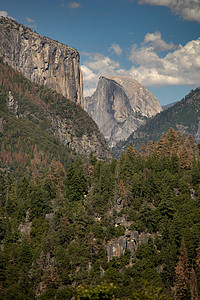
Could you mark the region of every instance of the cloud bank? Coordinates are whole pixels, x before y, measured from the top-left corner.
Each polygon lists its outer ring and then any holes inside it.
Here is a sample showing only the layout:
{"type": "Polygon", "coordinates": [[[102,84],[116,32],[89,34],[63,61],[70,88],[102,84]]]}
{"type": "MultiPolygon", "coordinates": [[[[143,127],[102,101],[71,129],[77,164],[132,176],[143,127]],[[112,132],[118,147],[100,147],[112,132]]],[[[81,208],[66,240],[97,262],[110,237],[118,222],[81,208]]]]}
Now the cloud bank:
{"type": "Polygon", "coordinates": [[[82,53],[84,60],[82,67],[84,83],[84,95],[86,96],[90,95],[95,89],[99,76],[115,76],[119,75],[126,76],[130,76],[147,86],[185,85],[194,85],[199,86],[200,82],[200,39],[190,41],[184,45],[175,45],[172,43],[166,43],[161,37],[161,32],[156,32],[154,33],[147,33],[142,44],[138,48],[138,45],[134,44],[129,49],[128,59],[130,62],[130,69],[123,69],[118,61],[110,59],[110,57],[97,53],[82,53]]]}
{"type": "Polygon", "coordinates": [[[147,4],[151,5],[164,6],[170,8],[172,12],[178,15],[181,15],[183,19],[191,21],[196,21],[200,23],[200,1],[198,0],[139,0],[138,3],[141,4],[147,4]]]}

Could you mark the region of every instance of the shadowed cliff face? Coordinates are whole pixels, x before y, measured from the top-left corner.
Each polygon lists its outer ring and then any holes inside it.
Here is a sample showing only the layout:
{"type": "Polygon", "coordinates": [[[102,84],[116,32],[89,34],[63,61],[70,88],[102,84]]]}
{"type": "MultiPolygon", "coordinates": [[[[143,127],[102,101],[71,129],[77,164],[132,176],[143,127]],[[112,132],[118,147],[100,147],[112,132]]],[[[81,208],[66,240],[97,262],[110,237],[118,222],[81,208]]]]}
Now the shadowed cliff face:
{"type": "Polygon", "coordinates": [[[79,61],[79,54],[77,50],[45,37],[43,37],[22,25],[17,23],[11,19],[0,17],[0,54],[3,58],[4,62],[6,62],[15,69],[19,71],[27,78],[32,81],[53,89],[75,103],[80,104],[83,108],[83,99],[82,76],[79,61]]]}
{"type": "Polygon", "coordinates": [[[119,141],[127,139],[132,132],[145,123],[146,118],[153,116],[162,110],[162,109],[156,97],[151,94],[148,89],[133,79],[128,77],[100,77],[97,88],[93,95],[90,97],[86,97],[84,107],[88,113],[95,121],[111,147],[115,146],[119,141]]]}

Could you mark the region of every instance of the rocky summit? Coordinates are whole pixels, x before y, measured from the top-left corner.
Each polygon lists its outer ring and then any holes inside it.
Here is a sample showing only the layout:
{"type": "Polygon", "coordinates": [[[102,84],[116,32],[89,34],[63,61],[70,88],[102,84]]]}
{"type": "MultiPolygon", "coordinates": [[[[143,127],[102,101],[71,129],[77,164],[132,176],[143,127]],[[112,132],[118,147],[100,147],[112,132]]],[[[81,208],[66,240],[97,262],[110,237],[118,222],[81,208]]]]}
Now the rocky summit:
{"type": "Polygon", "coordinates": [[[0,17],[0,56],[4,59],[2,60],[10,65],[10,66],[19,71],[28,79],[41,85],[51,88],[61,94],[68,99],[82,106],[83,106],[83,90],[82,75],[79,62],[79,52],[75,49],[52,40],[49,38],[41,36],[39,34],[9,18],[0,17]]]}
{"type": "Polygon", "coordinates": [[[95,121],[104,135],[108,143],[111,147],[115,146],[119,141],[126,140],[130,135],[134,131],[147,121],[145,120],[151,117],[162,111],[162,108],[157,99],[147,88],[132,78],[128,77],[116,76],[114,77],[100,77],[97,88],[91,97],[86,97],[85,99],[84,108],[95,121]]]}

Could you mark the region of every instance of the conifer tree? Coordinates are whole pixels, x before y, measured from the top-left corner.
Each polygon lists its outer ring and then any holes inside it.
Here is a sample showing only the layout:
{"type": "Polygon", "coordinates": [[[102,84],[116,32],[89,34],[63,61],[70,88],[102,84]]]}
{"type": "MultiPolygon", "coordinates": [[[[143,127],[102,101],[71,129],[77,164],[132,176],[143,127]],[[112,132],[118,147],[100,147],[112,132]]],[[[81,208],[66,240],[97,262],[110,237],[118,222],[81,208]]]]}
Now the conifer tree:
{"type": "Polygon", "coordinates": [[[157,145],[157,150],[158,154],[169,155],[170,155],[170,151],[168,138],[167,137],[165,133],[158,142],[157,145]]]}
{"type": "Polygon", "coordinates": [[[65,181],[66,189],[66,194],[67,198],[71,201],[75,201],[82,200],[87,191],[87,183],[86,178],[84,172],[82,160],[79,158],[77,158],[73,164],[68,168],[65,181]]]}
{"type": "Polygon", "coordinates": [[[191,271],[190,282],[190,288],[191,300],[198,300],[199,298],[197,288],[197,281],[196,274],[194,269],[193,267],[191,271]]]}
{"type": "Polygon", "coordinates": [[[139,151],[142,157],[142,158],[146,158],[147,154],[147,149],[145,143],[143,142],[141,146],[139,151]]]}
{"type": "Polygon", "coordinates": [[[197,251],[197,254],[196,263],[199,270],[200,272],[200,244],[199,246],[196,251],[197,251]]]}
{"type": "Polygon", "coordinates": [[[155,144],[151,139],[149,142],[148,140],[147,149],[148,155],[153,155],[151,154],[155,153],[155,147],[156,149],[155,144]]]}
{"type": "Polygon", "coordinates": [[[182,238],[180,250],[180,254],[179,259],[177,265],[175,269],[175,288],[176,298],[179,299],[184,299],[185,297],[187,298],[189,287],[189,278],[188,261],[187,250],[185,245],[184,238],[182,238]]]}
{"type": "Polygon", "coordinates": [[[177,136],[176,131],[172,128],[170,128],[167,133],[166,136],[168,140],[170,146],[172,147],[172,145],[176,145],[177,143],[177,136]]]}

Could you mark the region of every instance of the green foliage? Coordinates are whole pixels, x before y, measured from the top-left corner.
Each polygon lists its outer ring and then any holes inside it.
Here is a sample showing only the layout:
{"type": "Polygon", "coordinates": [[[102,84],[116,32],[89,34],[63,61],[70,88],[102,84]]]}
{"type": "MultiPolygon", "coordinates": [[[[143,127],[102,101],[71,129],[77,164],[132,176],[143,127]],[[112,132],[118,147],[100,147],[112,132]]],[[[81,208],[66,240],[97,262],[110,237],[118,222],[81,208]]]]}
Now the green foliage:
{"type": "Polygon", "coordinates": [[[146,281],[145,281],[141,290],[139,291],[134,292],[131,298],[131,299],[136,300],[167,300],[172,299],[163,293],[161,288],[152,286],[146,281]]]}
{"type": "Polygon", "coordinates": [[[19,177],[24,175],[27,171],[28,176],[34,176],[36,180],[41,177],[53,160],[60,161],[66,170],[74,159],[75,153],[71,147],[74,147],[70,137],[74,137],[78,142],[84,134],[89,138],[94,134],[98,137],[103,150],[109,151],[102,137],[96,124],[83,109],[54,91],[29,81],[20,73],[16,71],[6,64],[1,59],[0,64],[0,116],[2,123],[0,135],[0,160],[3,167],[17,171],[19,177]],[[65,143],[69,146],[65,146],[57,139],[59,128],[57,121],[64,125],[66,133],[65,143]],[[12,106],[8,109],[7,103],[10,96],[14,98],[14,103],[19,107],[15,110],[12,106]]]}
{"type": "Polygon", "coordinates": [[[77,158],[73,164],[69,167],[67,171],[65,183],[66,187],[66,196],[69,201],[76,201],[83,200],[85,195],[87,191],[87,185],[85,176],[83,168],[83,164],[81,158],[77,158]]]}
{"type": "Polygon", "coordinates": [[[51,201],[51,196],[50,192],[41,185],[39,184],[36,186],[34,186],[32,191],[30,194],[30,220],[34,219],[32,218],[37,218],[45,215],[46,214],[51,212],[51,206],[50,199],[51,201]]]}
{"type": "MultiPolygon", "coordinates": [[[[47,105],[61,114],[63,105],[69,110],[69,123],[74,113],[64,98],[57,98],[62,105],[57,105],[53,92],[43,90],[36,86],[32,87],[29,82],[19,77],[24,102],[20,104],[23,112],[30,103],[30,94],[39,95],[44,102],[35,104],[35,99],[30,107],[31,113],[28,118],[18,118],[7,111],[4,92],[0,96],[1,117],[5,120],[4,130],[1,134],[0,173],[0,289],[1,299],[70,299],[74,298],[83,299],[170,299],[173,295],[175,273],[179,260],[181,241],[184,237],[188,258],[188,269],[193,275],[193,289],[187,288],[187,297],[198,292],[200,279],[199,255],[196,250],[200,244],[200,166],[198,160],[198,150],[191,137],[186,138],[171,129],[159,142],[150,144],[148,150],[138,153],[131,145],[119,160],[99,161],[92,152],[88,159],[74,154],[61,144],[45,129],[49,127],[44,111],[36,114],[36,107],[47,105]],[[185,147],[189,149],[186,156],[185,147]],[[27,88],[29,93],[24,94],[27,88]]],[[[83,134],[77,124],[77,136],[83,134]]],[[[10,68],[6,67],[11,78],[19,75],[9,73],[10,68]]],[[[12,87],[5,82],[5,91],[12,87]]],[[[77,108],[76,115],[81,112],[77,108]]]]}
{"type": "Polygon", "coordinates": [[[77,300],[91,300],[95,299],[98,300],[103,299],[107,300],[111,299],[115,299],[114,295],[114,291],[116,288],[112,283],[108,284],[109,283],[101,283],[100,285],[94,286],[82,286],[78,287],[77,292],[77,300]]]}

